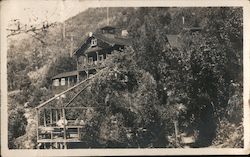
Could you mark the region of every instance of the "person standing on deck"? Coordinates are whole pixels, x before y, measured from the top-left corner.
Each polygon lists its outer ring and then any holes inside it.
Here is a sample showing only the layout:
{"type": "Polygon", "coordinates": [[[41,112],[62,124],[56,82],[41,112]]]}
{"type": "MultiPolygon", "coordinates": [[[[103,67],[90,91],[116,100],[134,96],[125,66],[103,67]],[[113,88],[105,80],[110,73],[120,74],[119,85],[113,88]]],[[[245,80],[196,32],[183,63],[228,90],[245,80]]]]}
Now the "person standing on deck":
{"type": "Polygon", "coordinates": [[[68,124],[68,123],[67,119],[63,117],[61,117],[56,124],[60,127],[65,127],[63,126],[68,124]]]}

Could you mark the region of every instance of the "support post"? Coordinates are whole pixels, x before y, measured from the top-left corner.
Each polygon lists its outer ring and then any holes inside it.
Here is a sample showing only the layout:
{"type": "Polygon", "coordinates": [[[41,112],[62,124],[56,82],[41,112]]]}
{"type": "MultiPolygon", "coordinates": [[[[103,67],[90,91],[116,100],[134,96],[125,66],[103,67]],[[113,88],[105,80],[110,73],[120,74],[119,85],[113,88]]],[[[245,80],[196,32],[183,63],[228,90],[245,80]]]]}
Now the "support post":
{"type": "Polygon", "coordinates": [[[56,108],[56,122],[58,122],[58,110],[56,108]]]}
{"type": "Polygon", "coordinates": [[[176,141],[176,145],[179,145],[178,136],[178,121],[176,120],[174,121],[175,135],[176,141]]]}
{"type": "Polygon", "coordinates": [[[46,117],[45,108],[44,111],[43,115],[44,123],[45,128],[47,126],[46,121],[46,117]]]}
{"type": "MultiPolygon", "coordinates": [[[[40,121],[39,114],[39,109],[36,109],[37,119],[37,142],[39,139],[39,119],[40,121]]],[[[38,147],[37,147],[38,149],[40,148],[38,147]]]]}
{"type": "Polygon", "coordinates": [[[63,116],[63,109],[61,109],[60,112],[60,120],[63,116]]]}
{"type": "Polygon", "coordinates": [[[78,70],[77,75],[77,82],[78,84],[80,82],[80,78],[78,77],[80,77],[79,72],[78,70]]]}
{"type": "Polygon", "coordinates": [[[89,78],[89,72],[90,71],[86,70],[87,78],[89,78]]]}
{"type": "Polygon", "coordinates": [[[80,141],[80,128],[79,127],[77,128],[78,132],[78,138],[80,141]]]}
{"type": "Polygon", "coordinates": [[[76,58],[77,70],[79,70],[80,69],[79,65],[78,56],[76,56],[76,58]]]}
{"type": "Polygon", "coordinates": [[[68,86],[69,88],[70,86],[70,77],[67,78],[68,86]]]}
{"type": "Polygon", "coordinates": [[[86,54],[86,64],[87,66],[89,62],[88,58],[88,54],[86,54]]]}
{"type": "Polygon", "coordinates": [[[66,117],[65,113],[65,109],[64,108],[62,109],[63,113],[63,119],[64,129],[63,127],[64,131],[64,149],[67,149],[66,138],[66,128],[65,121],[66,117]]]}
{"type": "Polygon", "coordinates": [[[50,124],[52,127],[53,121],[52,109],[50,109],[50,124]]]}
{"type": "Polygon", "coordinates": [[[109,8],[107,6],[107,25],[109,25],[109,8]]]}
{"type": "Polygon", "coordinates": [[[98,51],[96,51],[97,61],[97,65],[99,62],[99,55],[98,51]]]}
{"type": "Polygon", "coordinates": [[[71,40],[70,53],[70,57],[74,56],[73,55],[73,34],[71,32],[71,40]]]}

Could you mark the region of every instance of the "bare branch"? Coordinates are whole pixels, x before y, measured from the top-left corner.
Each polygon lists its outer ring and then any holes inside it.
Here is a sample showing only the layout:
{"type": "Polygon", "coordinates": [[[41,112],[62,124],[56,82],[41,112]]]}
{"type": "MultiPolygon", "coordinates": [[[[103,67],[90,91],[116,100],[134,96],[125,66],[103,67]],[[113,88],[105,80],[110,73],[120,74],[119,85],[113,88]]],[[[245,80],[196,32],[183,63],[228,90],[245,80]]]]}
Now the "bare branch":
{"type": "Polygon", "coordinates": [[[42,26],[38,28],[31,26],[33,28],[27,29],[26,28],[27,24],[24,28],[25,29],[20,29],[22,28],[24,27],[18,27],[17,29],[13,29],[7,28],[6,30],[11,32],[11,33],[7,35],[7,38],[12,36],[24,33],[26,33],[40,31],[44,31],[49,30],[47,29],[56,25],[56,22],[50,24],[46,23],[42,23],[44,24],[42,26]]]}

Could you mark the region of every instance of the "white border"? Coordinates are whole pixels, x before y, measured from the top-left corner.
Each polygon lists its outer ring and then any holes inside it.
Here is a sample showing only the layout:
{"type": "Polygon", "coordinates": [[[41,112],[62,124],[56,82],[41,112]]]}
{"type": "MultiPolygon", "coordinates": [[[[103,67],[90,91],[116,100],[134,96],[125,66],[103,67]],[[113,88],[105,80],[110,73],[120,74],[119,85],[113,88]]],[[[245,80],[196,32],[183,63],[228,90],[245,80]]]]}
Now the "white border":
{"type": "MultiPolygon", "coordinates": [[[[244,32],[243,56],[244,68],[243,66],[244,76],[244,90],[243,94],[244,98],[244,149],[226,148],[200,148],[196,149],[192,148],[188,149],[163,149],[165,148],[157,149],[86,149],[64,150],[9,150],[7,146],[7,77],[7,65],[6,60],[7,44],[6,33],[5,29],[7,25],[6,21],[4,19],[4,15],[8,10],[8,2],[4,1],[0,2],[1,6],[1,97],[1,114],[1,143],[1,154],[5,156],[19,156],[23,155],[28,156],[77,156],[82,155],[87,156],[130,155],[201,155],[205,154],[209,155],[230,154],[249,154],[250,150],[250,129],[249,124],[250,120],[249,97],[249,82],[250,76],[248,67],[250,67],[249,57],[250,51],[250,42],[249,36],[250,32],[249,29],[250,11],[249,7],[250,2],[246,0],[211,0],[207,1],[197,0],[174,0],[176,1],[158,0],[153,1],[147,0],[129,0],[125,1],[115,0],[106,1],[102,0],[95,0],[95,7],[107,7],[105,6],[114,7],[150,7],[196,7],[205,7],[212,6],[210,7],[223,6],[234,6],[243,7],[243,15],[244,23],[243,34],[244,32]]],[[[85,0],[86,2],[90,2],[90,0],[85,0]]]]}

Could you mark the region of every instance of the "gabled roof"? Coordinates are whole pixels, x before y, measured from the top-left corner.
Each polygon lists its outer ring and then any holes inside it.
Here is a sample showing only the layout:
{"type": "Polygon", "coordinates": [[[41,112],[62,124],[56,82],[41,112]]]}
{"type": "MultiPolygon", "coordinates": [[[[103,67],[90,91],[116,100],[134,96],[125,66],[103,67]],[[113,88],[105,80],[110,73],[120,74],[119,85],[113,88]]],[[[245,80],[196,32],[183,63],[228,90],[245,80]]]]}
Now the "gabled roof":
{"type": "Polygon", "coordinates": [[[177,48],[177,49],[181,48],[181,43],[180,39],[178,35],[167,35],[167,39],[169,43],[172,48],[177,48]]]}
{"type": "Polygon", "coordinates": [[[61,73],[53,77],[52,79],[65,78],[65,77],[76,76],[77,75],[77,71],[69,71],[71,72],[67,72],[61,73]]]}
{"type": "Polygon", "coordinates": [[[81,44],[73,53],[73,55],[78,53],[80,51],[84,50],[86,48],[90,41],[93,37],[102,41],[108,44],[113,46],[114,45],[118,45],[127,46],[132,45],[132,43],[131,39],[127,38],[125,38],[114,36],[105,36],[104,34],[98,33],[93,33],[91,37],[87,37],[81,44]]]}
{"type": "Polygon", "coordinates": [[[191,32],[200,31],[204,28],[201,27],[191,27],[187,28],[184,28],[184,30],[191,31],[191,32]]]}
{"type": "Polygon", "coordinates": [[[108,37],[102,34],[93,34],[94,37],[107,43],[111,45],[122,45],[126,46],[126,45],[128,46],[132,44],[131,42],[132,41],[126,38],[116,37],[115,36],[113,37],[108,37]]]}

